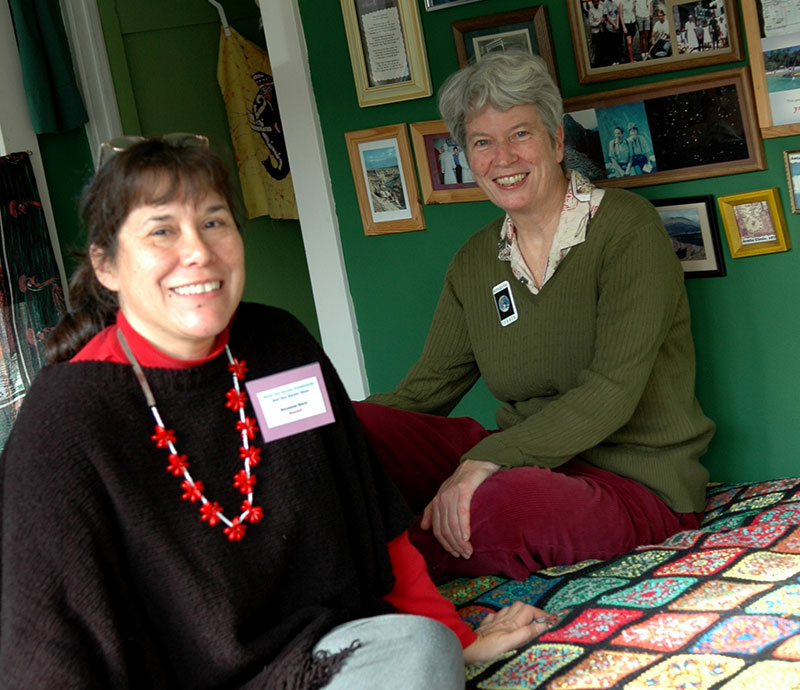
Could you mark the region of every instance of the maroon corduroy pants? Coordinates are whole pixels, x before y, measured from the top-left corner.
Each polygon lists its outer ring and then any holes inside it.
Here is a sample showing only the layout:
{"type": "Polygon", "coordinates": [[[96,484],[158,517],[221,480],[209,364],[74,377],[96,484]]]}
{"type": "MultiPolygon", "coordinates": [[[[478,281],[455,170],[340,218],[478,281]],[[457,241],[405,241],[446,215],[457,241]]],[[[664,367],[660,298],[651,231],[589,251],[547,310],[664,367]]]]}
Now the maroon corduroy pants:
{"type": "MultiPolygon", "coordinates": [[[[500,470],[483,482],[472,498],[470,522],[473,554],[469,559],[452,557],[438,542],[430,531],[422,530],[417,523],[410,531],[411,542],[422,552],[434,580],[460,576],[501,575],[521,580],[537,570],[556,565],[568,565],[588,559],[605,560],[644,544],[655,544],[680,531],[698,528],[700,515],[673,512],[657,496],[637,482],[576,459],[552,469],[531,466],[500,470]]],[[[480,440],[492,433],[470,418],[448,418],[393,409],[381,405],[357,402],[353,404],[380,461],[413,510],[419,515],[438,490],[443,481],[453,473],[463,455],[480,440]]]]}

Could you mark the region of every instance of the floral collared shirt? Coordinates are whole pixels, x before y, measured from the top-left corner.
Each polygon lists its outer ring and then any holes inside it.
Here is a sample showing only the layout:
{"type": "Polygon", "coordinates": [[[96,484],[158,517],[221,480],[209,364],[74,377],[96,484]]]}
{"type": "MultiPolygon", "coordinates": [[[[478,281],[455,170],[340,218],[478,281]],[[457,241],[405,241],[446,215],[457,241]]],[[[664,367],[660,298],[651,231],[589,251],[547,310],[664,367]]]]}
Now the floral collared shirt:
{"type": "Polygon", "coordinates": [[[506,216],[501,227],[500,238],[498,245],[498,260],[509,261],[513,275],[534,294],[538,294],[541,288],[552,276],[560,263],[572,247],[582,243],[585,239],[589,222],[596,212],[604,195],[605,190],[598,188],[579,172],[570,171],[570,180],[563,204],[558,226],[551,245],[541,285],[537,287],[534,279],[520,252],[516,238],[516,230],[509,216],[506,216]]]}

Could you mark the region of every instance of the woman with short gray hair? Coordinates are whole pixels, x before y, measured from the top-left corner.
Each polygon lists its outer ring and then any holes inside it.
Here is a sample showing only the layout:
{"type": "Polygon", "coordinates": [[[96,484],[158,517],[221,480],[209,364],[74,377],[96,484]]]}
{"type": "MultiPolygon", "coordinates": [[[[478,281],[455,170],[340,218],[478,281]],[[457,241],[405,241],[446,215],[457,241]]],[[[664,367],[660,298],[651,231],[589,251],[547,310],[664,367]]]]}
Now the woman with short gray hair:
{"type": "Polygon", "coordinates": [[[358,414],[391,477],[421,520],[409,535],[425,557],[434,578],[496,574],[522,579],[540,568],[611,557],[699,525],[708,474],[699,461],[714,433],[714,424],[703,413],[694,395],[695,359],[682,269],[657,212],[644,198],[624,190],[598,188],[577,171],[565,171],[561,97],[542,60],[520,53],[489,54],[447,79],[440,96],[441,112],[467,160],[477,185],[504,214],[468,239],[450,264],[422,356],[395,389],[356,404],[358,414]],[[497,431],[489,431],[470,418],[446,418],[480,377],[501,405],[496,411],[497,431]]]}

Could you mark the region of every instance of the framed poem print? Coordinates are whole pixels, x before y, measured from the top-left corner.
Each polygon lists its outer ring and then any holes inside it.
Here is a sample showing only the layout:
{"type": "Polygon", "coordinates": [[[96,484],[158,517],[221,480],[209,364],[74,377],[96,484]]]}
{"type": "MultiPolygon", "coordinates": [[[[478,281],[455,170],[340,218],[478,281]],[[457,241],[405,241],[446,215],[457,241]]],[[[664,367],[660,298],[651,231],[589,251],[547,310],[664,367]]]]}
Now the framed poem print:
{"type": "Polygon", "coordinates": [[[583,84],[692,68],[742,60],[743,54],[739,30],[737,4],[734,0],[602,0],[566,0],[579,80],[583,84]]]}
{"type": "Polygon", "coordinates": [[[415,181],[413,175],[411,149],[405,125],[392,125],[344,133],[365,235],[375,235],[421,230],[426,227],[415,181]]]}
{"type": "Polygon", "coordinates": [[[437,204],[487,200],[486,196],[474,181],[465,155],[461,151],[442,120],[410,123],[411,137],[417,164],[423,201],[426,204],[437,204]]]}
{"type": "Polygon", "coordinates": [[[541,56],[545,60],[554,79],[558,84],[558,78],[546,10],[545,6],[533,6],[529,8],[475,18],[455,21],[451,23],[456,50],[460,68],[480,60],[486,53],[512,49],[521,50],[541,56]]]}
{"type": "Polygon", "coordinates": [[[476,2],[481,0],[424,0],[425,7],[426,11],[430,11],[449,8],[450,7],[476,2]]]}
{"type": "Polygon", "coordinates": [[[718,201],[732,258],[737,258],[786,251],[792,247],[782,212],[777,187],[750,192],[719,197],[718,201]]]}
{"type": "Polygon", "coordinates": [[[742,0],[742,14],[747,42],[758,116],[763,138],[772,138],[800,134],[800,14],[797,3],[792,0],[742,0]]]}
{"type": "Polygon", "coordinates": [[[716,212],[711,195],[689,197],[663,199],[651,201],[660,215],[672,242],[673,248],[680,261],[686,278],[705,277],[725,277],[726,272],[716,220],[716,212]]]}
{"type": "Polygon", "coordinates": [[[788,186],[791,204],[792,213],[800,213],[800,150],[795,151],[785,151],[784,155],[788,186]]]}
{"type": "Polygon", "coordinates": [[[737,68],[567,99],[564,103],[565,155],[566,165],[581,172],[600,186],[634,187],[717,176],[764,169],[764,153],[747,68],[737,68]]]}
{"type": "Polygon", "coordinates": [[[430,74],[419,12],[416,0],[341,0],[342,11],[359,106],[364,107],[430,96],[432,92],[430,74]]]}

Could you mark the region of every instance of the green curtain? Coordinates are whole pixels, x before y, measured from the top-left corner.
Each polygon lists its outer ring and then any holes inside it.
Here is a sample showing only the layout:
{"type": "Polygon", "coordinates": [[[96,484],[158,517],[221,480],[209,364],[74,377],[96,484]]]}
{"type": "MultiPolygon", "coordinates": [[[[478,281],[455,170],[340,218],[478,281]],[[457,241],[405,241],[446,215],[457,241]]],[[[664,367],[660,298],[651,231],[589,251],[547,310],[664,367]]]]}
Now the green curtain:
{"type": "Polygon", "coordinates": [[[35,132],[40,134],[63,132],[79,127],[89,120],[75,80],[71,65],[71,58],[67,48],[60,13],[55,17],[47,0],[9,0],[22,67],[23,78],[30,115],[35,132]]]}

